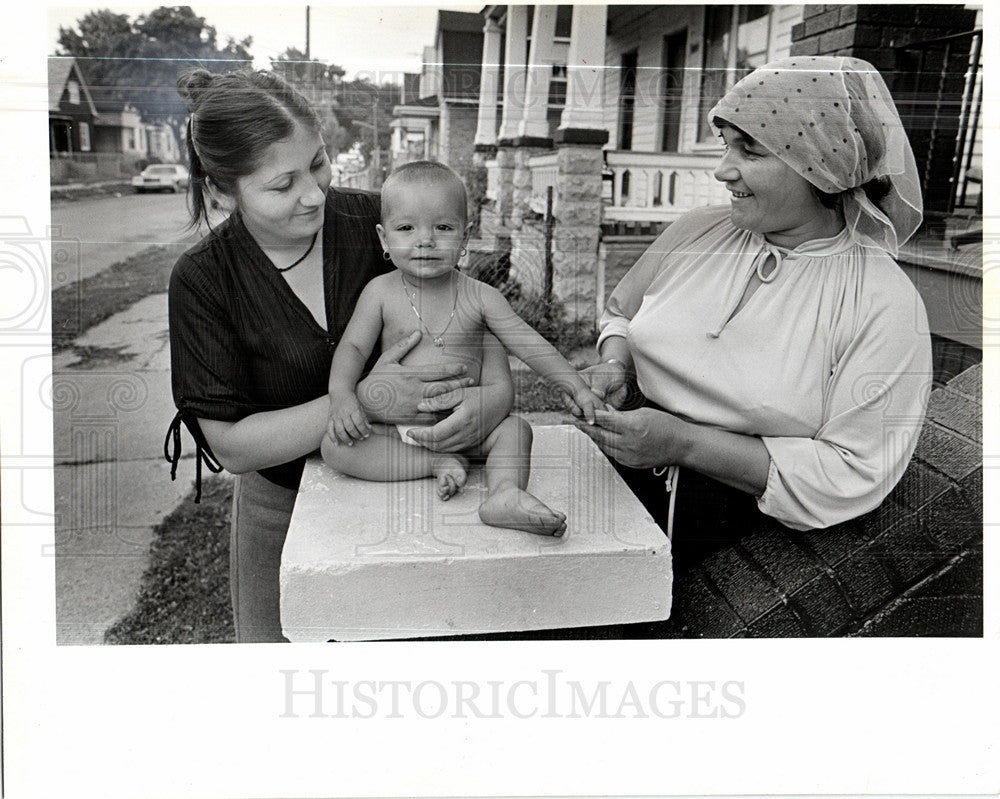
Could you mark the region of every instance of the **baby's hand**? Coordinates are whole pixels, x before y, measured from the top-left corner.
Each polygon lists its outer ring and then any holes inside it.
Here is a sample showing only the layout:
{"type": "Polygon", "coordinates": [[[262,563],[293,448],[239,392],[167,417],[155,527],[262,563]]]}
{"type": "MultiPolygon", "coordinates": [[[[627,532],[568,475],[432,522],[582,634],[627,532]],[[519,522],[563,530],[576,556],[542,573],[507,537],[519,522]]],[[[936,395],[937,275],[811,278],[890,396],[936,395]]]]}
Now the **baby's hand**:
{"type": "Polygon", "coordinates": [[[606,406],[603,400],[592,391],[587,386],[576,389],[570,398],[571,410],[576,416],[581,416],[590,424],[594,424],[597,410],[604,410],[606,406]]]}
{"type": "Polygon", "coordinates": [[[328,430],[328,435],[340,444],[352,445],[355,440],[362,440],[370,436],[371,430],[365,414],[353,393],[348,396],[331,396],[328,430]]]}

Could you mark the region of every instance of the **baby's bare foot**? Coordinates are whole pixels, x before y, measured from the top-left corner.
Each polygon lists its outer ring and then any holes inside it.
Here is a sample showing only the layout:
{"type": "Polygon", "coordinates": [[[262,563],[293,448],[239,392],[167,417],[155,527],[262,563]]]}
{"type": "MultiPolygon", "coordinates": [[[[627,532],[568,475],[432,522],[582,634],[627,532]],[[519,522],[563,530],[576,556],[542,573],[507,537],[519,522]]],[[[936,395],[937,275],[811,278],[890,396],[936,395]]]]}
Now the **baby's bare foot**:
{"type": "Polygon", "coordinates": [[[566,531],[566,515],[553,510],[532,495],[514,486],[500,486],[483,502],[479,509],[480,518],[484,523],[494,526],[516,529],[535,534],[561,537],[566,531]]]}
{"type": "Polygon", "coordinates": [[[437,490],[439,498],[446,501],[453,496],[467,483],[467,461],[459,455],[444,455],[435,460],[433,471],[437,482],[437,490]]]}

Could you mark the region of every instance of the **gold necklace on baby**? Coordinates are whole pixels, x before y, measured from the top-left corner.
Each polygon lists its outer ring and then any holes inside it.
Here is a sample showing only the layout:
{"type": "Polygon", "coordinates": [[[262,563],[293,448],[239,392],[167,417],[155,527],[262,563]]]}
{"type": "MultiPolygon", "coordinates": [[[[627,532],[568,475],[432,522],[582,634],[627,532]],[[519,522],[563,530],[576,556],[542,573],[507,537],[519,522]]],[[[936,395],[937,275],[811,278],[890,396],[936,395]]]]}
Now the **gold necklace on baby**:
{"type": "Polygon", "coordinates": [[[440,348],[444,346],[444,336],[451,324],[456,314],[458,293],[457,286],[455,291],[452,310],[447,323],[442,331],[436,335],[431,332],[422,318],[414,303],[415,293],[411,296],[410,292],[403,273],[399,273],[404,287],[404,292],[422,328],[432,339],[433,345],[440,348]]]}

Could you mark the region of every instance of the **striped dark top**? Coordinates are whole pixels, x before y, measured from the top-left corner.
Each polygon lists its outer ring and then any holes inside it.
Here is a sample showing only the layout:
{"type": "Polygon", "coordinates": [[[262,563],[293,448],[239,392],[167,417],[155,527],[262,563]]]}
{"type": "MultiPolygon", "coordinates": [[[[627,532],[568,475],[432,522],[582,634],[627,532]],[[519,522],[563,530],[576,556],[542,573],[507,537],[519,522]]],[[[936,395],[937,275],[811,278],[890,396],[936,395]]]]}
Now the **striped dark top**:
{"type": "MultiPolygon", "coordinates": [[[[211,454],[196,422],[200,418],[235,422],[254,413],[294,406],[326,394],[333,350],[346,327],[358,297],[368,281],[392,268],[383,258],[375,227],[379,218],[379,197],[375,193],[331,189],[327,199],[323,237],[325,306],[329,330],[323,329],[266,257],[236,213],[180,257],[171,274],[169,289],[169,320],[173,398],[179,412],[171,430],[177,442],[180,421],[186,423],[199,445],[199,479],[201,458],[211,454]]],[[[297,488],[305,458],[261,471],[263,476],[284,487],[297,488]]],[[[167,456],[176,464],[179,451],[167,456]]]]}

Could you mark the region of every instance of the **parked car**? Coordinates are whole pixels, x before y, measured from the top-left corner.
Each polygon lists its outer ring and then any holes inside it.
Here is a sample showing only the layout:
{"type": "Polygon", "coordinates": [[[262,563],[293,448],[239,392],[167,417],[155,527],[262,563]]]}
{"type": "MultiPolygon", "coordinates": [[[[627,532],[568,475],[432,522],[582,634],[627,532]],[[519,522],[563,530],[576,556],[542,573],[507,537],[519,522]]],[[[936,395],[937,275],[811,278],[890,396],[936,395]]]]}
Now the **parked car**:
{"type": "Polygon", "coordinates": [[[175,164],[155,164],[147,167],[138,175],[132,178],[131,184],[136,193],[142,193],[146,191],[159,191],[164,190],[176,192],[187,187],[189,178],[187,167],[175,164]]]}

